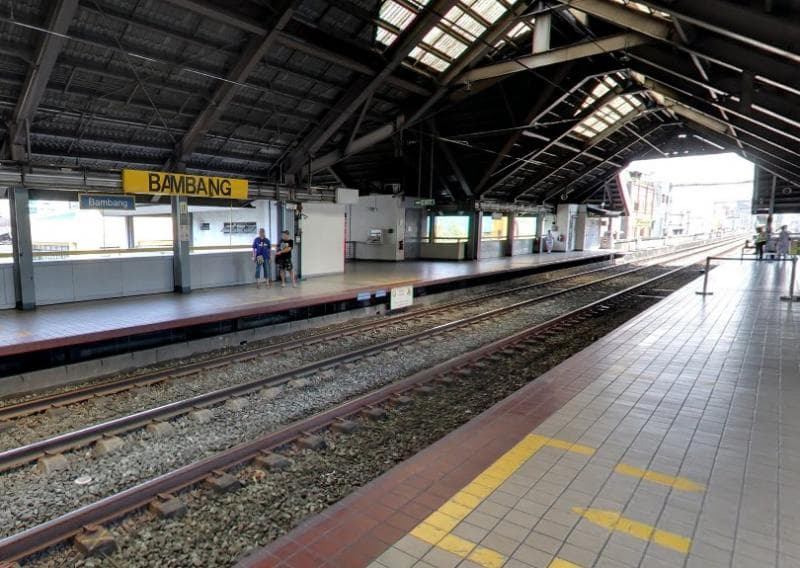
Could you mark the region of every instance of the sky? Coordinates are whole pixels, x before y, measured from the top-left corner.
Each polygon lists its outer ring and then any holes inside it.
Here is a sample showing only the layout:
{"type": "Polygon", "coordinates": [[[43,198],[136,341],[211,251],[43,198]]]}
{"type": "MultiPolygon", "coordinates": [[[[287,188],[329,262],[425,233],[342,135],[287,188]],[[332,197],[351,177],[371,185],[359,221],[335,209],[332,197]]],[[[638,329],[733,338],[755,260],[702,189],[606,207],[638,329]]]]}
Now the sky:
{"type": "Polygon", "coordinates": [[[754,171],[752,163],[732,153],[725,153],[705,156],[694,156],[634,161],[624,170],[623,177],[630,171],[640,171],[651,179],[685,187],[674,187],[673,192],[673,201],[676,208],[680,209],[696,207],[711,207],[713,203],[724,201],[751,200],[752,196],[754,171]],[[687,187],[693,184],[700,184],[704,187],[687,187]]]}

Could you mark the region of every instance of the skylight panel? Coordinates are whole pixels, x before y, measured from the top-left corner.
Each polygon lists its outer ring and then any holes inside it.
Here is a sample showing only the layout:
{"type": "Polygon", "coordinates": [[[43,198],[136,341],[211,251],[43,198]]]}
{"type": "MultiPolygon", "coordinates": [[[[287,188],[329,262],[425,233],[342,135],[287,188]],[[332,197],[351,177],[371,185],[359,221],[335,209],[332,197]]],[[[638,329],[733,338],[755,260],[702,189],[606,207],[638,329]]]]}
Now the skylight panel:
{"type": "Polygon", "coordinates": [[[389,0],[382,5],[380,12],[380,19],[393,26],[400,29],[404,29],[413,20],[416,15],[416,13],[401,5],[393,0],[389,0]]]}
{"type": "Polygon", "coordinates": [[[614,2],[635,10],[664,19],[670,19],[670,15],[668,13],[653,9],[643,3],[632,0],[611,0],[614,2]]]}
{"type": "Polygon", "coordinates": [[[512,39],[520,36],[526,33],[530,29],[528,25],[524,22],[520,22],[513,26],[507,35],[507,37],[512,38],[512,39]]]}
{"type": "Polygon", "coordinates": [[[579,123],[572,131],[587,138],[592,138],[596,136],[631,114],[638,111],[642,104],[637,98],[631,95],[621,95],[616,97],[579,123]]]}
{"type": "MultiPolygon", "coordinates": [[[[414,62],[438,71],[444,71],[477,40],[491,25],[504,15],[517,0],[461,0],[447,12],[412,51],[409,56],[414,62]]],[[[378,43],[388,47],[396,41],[400,33],[411,25],[430,0],[385,0],[381,5],[375,39],[378,43]]],[[[517,33],[524,33],[524,23],[523,30],[517,33]]]]}

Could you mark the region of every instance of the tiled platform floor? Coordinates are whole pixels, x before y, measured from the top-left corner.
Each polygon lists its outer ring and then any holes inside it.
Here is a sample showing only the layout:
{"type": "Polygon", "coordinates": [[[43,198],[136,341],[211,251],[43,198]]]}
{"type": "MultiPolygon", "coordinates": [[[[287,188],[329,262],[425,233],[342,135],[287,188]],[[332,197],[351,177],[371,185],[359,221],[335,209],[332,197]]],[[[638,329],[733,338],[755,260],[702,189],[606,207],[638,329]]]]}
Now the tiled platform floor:
{"type": "Polygon", "coordinates": [[[311,278],[296,288],[275,286],[257,291],[252,285],[192,291],[189,295],[162,294],[44,306],[30,312],[19,312],[15,310],[0,310],[0,356],[190,325],[355,298],[359,292],[370,292],[399,285],[429,285],[476,277],[487,273],[512,272],[538,266],[559,264],[580,258],[607,257],[609,253],[598,251],[578,251],[548,255],[529,255],[473,262],[413,261],[396,263],[364,262],[348,263],[344,274],[311,278]]]}
{"type": "Polygon", "coordinates": [[[730,262],[713,272],[709,286],[715,295],[703,298],[694,294],[700,284],[696,281],[570,359],[434,445],[240,564],[246,566],[371,568],[434,567],[582,568],[673,567],[698,568],[800,567],[800,304],[791,305],[777,300],[785,290],[788,265],[730,262]]]}

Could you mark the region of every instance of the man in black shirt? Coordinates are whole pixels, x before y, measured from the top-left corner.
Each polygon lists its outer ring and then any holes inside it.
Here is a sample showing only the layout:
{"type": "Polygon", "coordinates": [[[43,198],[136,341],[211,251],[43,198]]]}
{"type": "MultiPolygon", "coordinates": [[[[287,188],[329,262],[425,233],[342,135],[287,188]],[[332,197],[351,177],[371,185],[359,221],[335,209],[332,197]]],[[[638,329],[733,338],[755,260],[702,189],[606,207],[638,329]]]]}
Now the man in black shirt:
{"type": "Polygon", "coordinates": [[[292,258],[292,253],[294,242],[290,237],[289,231],[283,230],[281,236],[281,240],[277,251],[275,254],[275,261],[279,271],[281,279],[281,286],[285,288],[286,282],[286,273],[289,272],[293,287],[297,287],[297,283],[295,273],[293,269],[292,258]]]}

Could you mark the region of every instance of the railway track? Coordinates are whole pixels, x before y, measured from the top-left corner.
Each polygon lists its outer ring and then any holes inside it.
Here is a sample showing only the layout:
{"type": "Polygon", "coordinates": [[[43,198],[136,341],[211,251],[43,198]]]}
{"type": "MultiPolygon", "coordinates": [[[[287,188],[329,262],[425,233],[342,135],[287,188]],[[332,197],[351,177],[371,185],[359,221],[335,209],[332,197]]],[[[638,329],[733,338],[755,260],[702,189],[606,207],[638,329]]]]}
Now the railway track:
{"type": "MultiPolygon", "coordinates": [[[[177,469],[0,541],[0,560],[19,559],[57,543],[65,541],[88,525],[106,522],[143,506],[155,499],[160,499],[264,454],[276,450],[312,433],[322,430],[360,413],[367,412],[413,390],[423,388],[432,381],[448,381],[447,377],[466,369],[488,358],[509,355],[543,334],[555,333],[610,309],[684,269],[680,267],[670,270],[641,282],[604,296],[587,304],[461,355],[452,358],[400,380],[291,424],[254,440],[177,469]]],[[[417,339],[430,335],[419,331],[417,339]]],[[[566,291],[551,293],[555,297],[566,291]]]]}
{"type": "MultiPolygon", "coordinates": [[[[5,405],[0,401],[0,431],[8,427],[10,422],[27,416],[60,409],[101,397],[115,395],[137,389],[145,388],[188,377],[198,373],[222,368],[232,364],[245,363],[258,358],[281,354],[302,347],[306,347],[345,337],[362,334],[390,325],[416,321],[428,320],[434,316],[445,316],[452,311],[504,296],[552,286],[572,280],[604,272],[612,273],[625,265],[614,265],[582,271],[547,280],[499,290],[406,313],[386,317],[379,320],[340,326],[333,330],[297,338],[258,348],[218,356],[198,362],[123,378],[98,379],[90,385],[70,389],[50,395],[36,397],[5,405]]],[[[703,245],[646,258],[649,263],[675,257],[680,258],[690,252],[718,247],[720,243],[703,245]]],[[[644,269],[646,265],[611,275],[616,276],[631,274],[644,269]]]]}
{"type": "MultiPolygon", "coordinates": [[[[609,275],[584,283],[553,291],[460,318],[374,344],[354,349],[268,376],[211,391],[95,424],[0,452],[0,472],[16,468],[49,455],[75,450],[92,444],[104,438],[126,434],[159,422],[167,421],[194,411],[205,409],[266,389],[274,389],[323,371],[334,371],[338,366],[405,345],[411,345],[438,335],[470,326],[556,298],[622,279],[654,268],[649,265],[609,275]]],[[[436,313],[443,309],[452,310],[456,307],[485,301],[498,296],[497,292],[483,295],[478,300],[472,299],[437,307],[436,313]]],[[[292,341],[267,348],[267,353],[278,353],[304,345],[292,341]]],[[[541,283],[514,288],[513,292],[541,287],[541,283]]],[[[411,314],[416,319],[429,317],[430,311],[411,314]]],[[[121,386],[103,385],[113,393],[120,392],[121,386]]],[[[75,395],[69,392],[64,394],[70,403],[76,402],[75,395]]],[[[577,277],[573,275],[549,282],[563,282],[577,277]]],[[[331,332],[323,335],[329,339],[341,337],[331,332]]],[[[245,360],[258,356],[250,352],[245,360]]],[[[222,366],[229,363],[216,362],[214,366],[222,366]]],[[[126,379],[124,391],[131,387],[126,379]]],[[[180,376],[190,372],[183,369],[180,376]]],[[[80,396],[85,397],[88,393],[82,392],[80,396]]],[[[102,392],[91,396],[103,396],[102,392]]],[[[603,269],[589,272],[598,273],[603,269]]],[[[30,402],[25,405],[30,410],[30,402]]]]}

